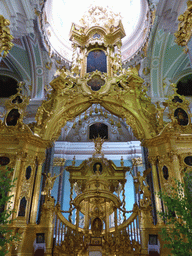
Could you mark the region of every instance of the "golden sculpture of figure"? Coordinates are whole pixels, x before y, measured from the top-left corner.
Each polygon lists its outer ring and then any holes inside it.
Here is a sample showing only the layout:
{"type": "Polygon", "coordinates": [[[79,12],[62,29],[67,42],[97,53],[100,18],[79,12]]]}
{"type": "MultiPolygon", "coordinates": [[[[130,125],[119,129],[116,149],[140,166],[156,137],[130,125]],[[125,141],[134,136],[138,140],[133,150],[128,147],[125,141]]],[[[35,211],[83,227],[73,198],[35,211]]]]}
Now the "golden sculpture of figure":
{"type": "Polygon", "coordinates": [[[52,189],[56,178],[62,174],[62,172],[58,175],[54,174],[53,178],[51,175],[51,173],[45,174],[44,173],[42,174],[46,177],[44,190],[43,191],[43,195],[46,195],[48,198],[51,197],[51,191],[52,189]]]}
{"type": "Polygon", "coordinates": [[[115,74],[120,71],[122,70],[121,60],[120,59],[117,53],[116,53],[114,57],[112,57],[112,67],[114,71],[115,74]]]}
{"type": "Polygon", "coordinates": [[[136,193],[138,193],[139,192],[139,188],[140,188],[140,194],[143,194],[143,199],[140,200],[140,202],[142,205],[143,206],[148,206],[146,205],[150,204],[151,193],[149,189],[149,185],[147,183],[145,179],[145,175],[141,176],[140,171],[138,171],[136,177],[134,177],[134,181],[136,189],[136,193]]]}
{"type": "Polygon", "coordinates": [[[156,109],[157,111],[157,120],[160,127],[162,127],[164,123],[163,119],[163,115],[165,110],[167,106],[167,105],[168,104],[164,103],[163,102],[164,108],[162,108],[160,107],[160,103],[158,102],[156,103],[157,107],[156,109]]]}
{"type": "Polygon", "coordinates": [[[141,175],[139,170],[137,173],[137,176],[134,177],[134,181],[136,184],[136,188],[137,188],[136,193],[138,192],[139,187],[140,185],[140,188],[140,189],[143,194],[144,187],[149,185],[147,184],[146,183],[145,178],[142,176],[141,175]],[[139,185],[138,187],[137,185],[139,185]]]}
{"type": "Polygon", "coordinates": [[[105,140],[99,136],[93,140],[95,144],[95,154],[101,154],[102,144],[103,144],[105,140]]]}

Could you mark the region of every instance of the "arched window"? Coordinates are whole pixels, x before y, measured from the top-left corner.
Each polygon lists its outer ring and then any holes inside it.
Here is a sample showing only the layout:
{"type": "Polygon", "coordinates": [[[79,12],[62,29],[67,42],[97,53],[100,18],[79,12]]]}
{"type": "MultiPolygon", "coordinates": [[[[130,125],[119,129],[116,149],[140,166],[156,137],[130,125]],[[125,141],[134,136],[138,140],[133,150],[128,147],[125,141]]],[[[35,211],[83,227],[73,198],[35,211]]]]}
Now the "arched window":
{"type": "Polygon", "coordinates": [[[17,90],[16,90],[18,86],[17,85],[17,81],[14,79],[8,76],[2,75],[0,75],[0,98],[8,98],[8,97],[17,93],[17,90]]]}
{"type": "Polygon", "coordinates": [[[108,126],[102,123],[95,123],[91,125],[90,128],[89,135],[89,139],[93,139],[99,136],[102,138],[108,139],[108,126]]]}
{"type": "Polygon", "coordinates": [[[190,74],[186,76],[182,78],[181,78],[177,84],[177,93],[181,95],[188,96],[192,96],[192,74],[190,74]]]}
{"type": "Polygon", "coordinates": [[[90,52],[89,53],[87,59],[87,73],[92,72],[96,70],[107,73],[107,62],[105,53],[101,50],[94,50],[90,52]]]}

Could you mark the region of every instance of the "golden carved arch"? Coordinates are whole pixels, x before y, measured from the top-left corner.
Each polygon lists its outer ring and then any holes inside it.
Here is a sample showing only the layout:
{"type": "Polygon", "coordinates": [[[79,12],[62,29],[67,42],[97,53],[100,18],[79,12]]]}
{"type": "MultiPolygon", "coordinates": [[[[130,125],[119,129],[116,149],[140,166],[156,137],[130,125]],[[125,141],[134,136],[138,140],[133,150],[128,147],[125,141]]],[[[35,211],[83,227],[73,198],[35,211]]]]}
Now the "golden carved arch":
{"type": "Polygon", "coordinates": [[[121,75],[112,78],[105,75],[98,71],[92,73],[83,78],[75,77],[67,70],[62,70],[58,71],[58,76],[50,83],[53,89],[49,95],[47,100],[45,100],[39,108],[36,115],[36,122],[34,129],[34,133],[42,138],[42,139],[54,141],[59,137],[61,129],[66,123],[68,121],[74,118],[86,110],[94,103],[98,103],[112,113],[126,120],[127,124],[131,126],[134,134],[139,140],[148,139],[155,135],[156,126],[156,112],[155,107],[150,100],[146,93],[146,89],[143,84],[143,80],[136,74],[130,71],[126,71],[121,75]],[[88,80],[95,75],[95,74],[105,80],[105,84],[99,91],[92,91],[87,84],[88,80]]]}

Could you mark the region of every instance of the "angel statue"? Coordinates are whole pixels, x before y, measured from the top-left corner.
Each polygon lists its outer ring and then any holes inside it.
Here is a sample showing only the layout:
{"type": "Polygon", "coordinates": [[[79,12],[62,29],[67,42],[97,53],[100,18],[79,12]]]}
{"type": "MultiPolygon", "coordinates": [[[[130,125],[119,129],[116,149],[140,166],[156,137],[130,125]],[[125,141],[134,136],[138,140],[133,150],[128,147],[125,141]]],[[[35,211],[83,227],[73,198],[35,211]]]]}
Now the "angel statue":
{"type": "Polygon", "coordinates": [[[149,191],[149,186],[146,181],[146,178],[147,174],[151,171],[150,167],[149,169],[145,170],[143,174],[143,176],[142,177],[140,171],[137,172],[137,176],[133,177],[135,185],[136,190],[136,194],[137,193],[143,194],[143,198],[140,202],[142,206],[146,206],[150,204],[151,194],[150,189],[149,191]],[[140,193],[139,191],[140,188],[140,193]]]}
{"type": "Polygon", "coordinates": [[[49,199],[51,196],[51,191],[53,187],[55,181],[57,177],[61,175],[63,173],[61,172],[60,174],[56,176],[56,175],[55,173],[53,177],[52,178],[51,173],[45,174],[46,173],[42,173],[46,179],[45,182],[45,186],[43,191],[42,194],[47,196],[49,199]]]}

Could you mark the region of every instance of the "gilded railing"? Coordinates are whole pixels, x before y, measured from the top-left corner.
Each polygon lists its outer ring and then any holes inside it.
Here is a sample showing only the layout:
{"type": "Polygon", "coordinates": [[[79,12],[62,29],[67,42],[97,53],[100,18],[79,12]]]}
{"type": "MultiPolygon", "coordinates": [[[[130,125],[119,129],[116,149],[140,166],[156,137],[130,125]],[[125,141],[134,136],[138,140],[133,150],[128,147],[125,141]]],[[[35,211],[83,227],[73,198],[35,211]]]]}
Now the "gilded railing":
{"type": "Polygon", "coordinates": [[[76,255],[87,250],[90,245],[95,245],[102,246],[102,250],[106,252],[111,254],[118,253],[118,255],[125,255],[133,251],[135,252],[140,251],[141,247],[141,239],[139,225],[139,220],[138,216],[139,210],[137,205],[134,206],[131,216],[125,221],[115,229],[115,227],[109,229],[109,233],[105,233],[105,229],[100,237],[93,237],[91,230],[85,233],[85,229],[73,224],[62,215],[67,212],[61,210],[58,204],[55,209],[55,239],[55,244],[54,255],[58,255],[63,252],[67,255],[76,255]]]}

